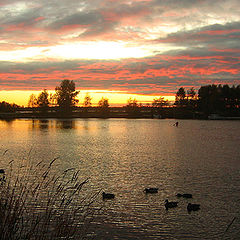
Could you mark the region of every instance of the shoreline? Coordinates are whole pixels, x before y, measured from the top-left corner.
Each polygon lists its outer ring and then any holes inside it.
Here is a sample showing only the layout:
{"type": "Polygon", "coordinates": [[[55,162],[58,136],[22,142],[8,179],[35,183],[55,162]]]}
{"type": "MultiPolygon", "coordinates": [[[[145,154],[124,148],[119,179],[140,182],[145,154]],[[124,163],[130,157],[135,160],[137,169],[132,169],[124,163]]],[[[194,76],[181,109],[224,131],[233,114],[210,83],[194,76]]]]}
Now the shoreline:
{"type": "Polygon", "coordinates": [[[97,107],[93,107],[87,108],[81,107],[73,108],[71,112],[62,112],[57,108],[53,107],[46,110],[45,111],[39,108],[31,109],[33,108],[23,108],[19,109],[15,112],[0,112],[0,119],[4,120],[19,119],[23,118],[36,119],[41,119],[52,118],[59,119],[66,118],[64,119],[81,118],[100,118],[104,119],[111,118],[141,119],[187,119],[210,120],[240,120],[240,112],[229,112],[217,114],[218,113],[206,113],[202,112],[197,109],[193,109],[181,107],[165,107],[161,108],[147,107],[129,108],[123,107],[111,107],[103,109],[97,107]]]}

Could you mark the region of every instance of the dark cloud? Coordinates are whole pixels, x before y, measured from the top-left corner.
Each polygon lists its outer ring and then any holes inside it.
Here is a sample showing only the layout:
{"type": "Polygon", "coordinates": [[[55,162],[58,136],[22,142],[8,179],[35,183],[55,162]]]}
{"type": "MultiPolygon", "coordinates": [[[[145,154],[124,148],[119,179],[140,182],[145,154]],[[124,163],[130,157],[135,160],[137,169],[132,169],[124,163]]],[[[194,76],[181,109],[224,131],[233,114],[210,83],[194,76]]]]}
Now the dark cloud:
{"type": "Polygon", "coordinates": [[[223,48],[239,48],[240,28],[240,22],[232,22],[234,23],[221,24],[215,24],[208,26],[187,31],[181,31],[174,33],[170,34],[166,37],[157,39],[156,42],[166,43],[181,46],[192,47],[197,46],[195,47],[203,46],[207,47],[212,46],[223,48]]]}

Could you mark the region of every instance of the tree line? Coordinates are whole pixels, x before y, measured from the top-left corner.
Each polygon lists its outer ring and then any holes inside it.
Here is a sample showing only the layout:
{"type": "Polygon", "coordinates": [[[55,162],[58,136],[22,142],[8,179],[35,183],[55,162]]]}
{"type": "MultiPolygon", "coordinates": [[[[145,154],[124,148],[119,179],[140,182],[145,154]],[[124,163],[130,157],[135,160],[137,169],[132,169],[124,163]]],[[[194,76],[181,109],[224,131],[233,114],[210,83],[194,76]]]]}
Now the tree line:
{"type": "Polygon", "coordinates": [[[201,86],[197,94],[194,88],[190,88],[187,92],[183,87],[179,88],[176,94],[175,99],[175,103],[176,107],[179,107],[187,109],[191,109],[195,111],[201,111],[203,114],[208,115],[214,113],[224,115],[240,115],[240,85],[230,87],[228,84],[223,85],[219,84],[219,85],[212,84],[212,85],[201,86]]]}
{"type": "MultiPolygon", "coordinates": [[[[167,109],[176,109],[167,111],[177,111],[179,116],[185,116],[187,111],[189,116],[193,116],[193,113],[197,112],[201,113],[205,117],[212,113],[216,113],[224,115],[235,115],[240,116],[240,85],[235,86],[223,85],[219,84],[219,85],[212,84],[212,85],[201,86],[198,92],[192,87],[186,90],[184,87],[180,87],[175,94],[175,100],[174,104],[170,104],[170,102],[162,97],[153,99],[152,103],[144,106],[135,99],[129,98],[126,105],[124,107],[129,114],[130,115],[134,116],[138,115],[142,107],[150,107],[153,109],[153,113],[163,114],[165,108],[169,106],[171,107],[167,109]]],[[[76,90],[74,81],[66,79],[63,79],[59,86],[55,87],[55,93],[50,93],[45,89],[37,96],[33,94],[30,97],[28,103],[28,107],[42,112],[46,112],[54,107],[56,111],[69,114],[79,102],[77,98],[80,91],[76,90]]],[[[103,115],[107,115],[109,111],[109,100],[103,96],[99,101],[97,107],[99,112],[102,112],[103,115]]],[[[10,104],[4,101],[0,103],[0,112],[15,112],[19,107],[17,104],[10,104]]],[[[83,102],[83,107],[86,109],[92,107],[92,99],[87,92],[83,102]]]]}
{"type": "MultiPolygon", "coordinates": [[[[49,94],[47,90],[45,89],[37,96],[34,94],[31,95],[28,102],[28,107],[35,108],[39,108],[43,110],[47,110],[51,106],[57,106],[61,110],[66,112],[71,111],[72,107],[76,106],[79,102],[77,96],[80,91],[75,91],[75,83],[72,81],[66,79],[61,82],[60,86],[56,86],[54,94],[49,94]]],[[[162,97],[160,97],[153,100],[152,105],[153,107],[157,107],[166,106],[170,103],[162,97]]],[[[134,109],[138,107],[142,107],[142,104],[135,99],[129,98],[126,107],[130,109],[134,109]]],[[[106,109],[110,106],[108,98],[102,97],[98,103],[98,107],[102,109],[106,109]]],[[[88,93],[87,93],[84,99],[83,107],[92,107],[92,99],[88,93]]]]}

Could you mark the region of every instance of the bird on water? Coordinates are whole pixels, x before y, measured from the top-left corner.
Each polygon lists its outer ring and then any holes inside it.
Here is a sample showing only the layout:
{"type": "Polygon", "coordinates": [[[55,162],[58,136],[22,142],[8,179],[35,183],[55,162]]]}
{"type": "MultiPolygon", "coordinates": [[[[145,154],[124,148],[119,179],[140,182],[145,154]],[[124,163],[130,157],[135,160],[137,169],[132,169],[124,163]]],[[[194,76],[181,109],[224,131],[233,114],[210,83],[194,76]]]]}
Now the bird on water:
{"type": "Polygon", "coordinates": [[[188,198],[192,198],[192,194],[185,193],[183,194],[178,193],[176,196],[179,197],[188,198]]]}
{"type": "Polygon", "coordinates": [[[107,193],[103,192],[102,195],[103,199],[114,199],[115,197],[115,195],[111,193],[107,193]]]}
{"type": "Polygon", "coordinates": [[[167,211],[169,207],[170,208],[174,208],[178,206],[178,202],[174,202],[174,201],[169,202],[167,198],[165,201],[165,207],[167,211]]]}
{"type": "Polygon", "coordinates": [[[158,193],[158,188],[145,188],[144,192],[145,191],[147,193],[158,193]]]}
{"type": "Polygon", "coordinates": [[[187,208],[187,209],[189,212],[194,211],[196,211],[200,209],[200,204],[196,204],[188,203],[187,208]]]}

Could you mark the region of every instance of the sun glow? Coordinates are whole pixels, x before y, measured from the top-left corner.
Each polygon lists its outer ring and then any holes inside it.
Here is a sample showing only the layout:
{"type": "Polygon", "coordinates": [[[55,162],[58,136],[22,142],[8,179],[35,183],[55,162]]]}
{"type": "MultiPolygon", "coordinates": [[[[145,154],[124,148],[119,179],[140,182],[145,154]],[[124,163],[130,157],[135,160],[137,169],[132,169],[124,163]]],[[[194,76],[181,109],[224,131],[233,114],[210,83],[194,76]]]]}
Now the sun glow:
{"type": "Polygon", "coordinates": [[[121,42],[84,42],[82,43],[65,43],[54,46],[44,47],[27,47],[24,49],[18,50],[0,51],[1,59],[3,61],[11,61],[26,62],[39,60],[54,59],[59,60],[59,59],[63,60],[67,59],[71,60],[76,59],[111,59],[134,58],[139,58],[152,55],[151,51],[147,50],[140,46],[129,46],[128,44],[121,42]]]}
{"type": "Polygon", "coordinates": [[[89,42],[85,43],[80,43],[66,44],[60,45],[53,47],[49,50],[49,55],[54,56],[56,56],[60,58],[81,59],[113,59],[128,58],[132,57],[136,58],[143,57],[150,54],[148,51],[140,47],[129,47],[125,44],[127,43],[115,42],[89,42]]]}
{"type": "MultiPolygon", "coordinates": [[[[110,106],[122,106],[126,105],[129,98],[135,99],[139,102],[137,103],[141,103],[144,105],[148,103],[149,103],[150,105],[154,98],[159,98],[160,96],[158,95],[147,95],[133,94],[122,91],[99,90],[80,90],[80,92],[78,96],[79,102],[78,106],[83,106],[84,99],[87,93],[92,99],[92,103],[93,107],[98,105],[98,101],[103,97],[108,99],[109,101],[110,106]]],[[[30,91],[0,91],[0,102],[2,101],[6,101],[6,102],[18,104],[18,105],[27,107],[29,98],[31,94],[33,94],[37,97],[43,91],[32,91],[28,90],[30,91]]],[[[174,96],[162,96],[163,97],[167,100],[172,101],[174,100],[174,96]]],[[[53,93],[56,91],[50,90],[52,91],[48,91],[48,93],[53,93]]]]}

